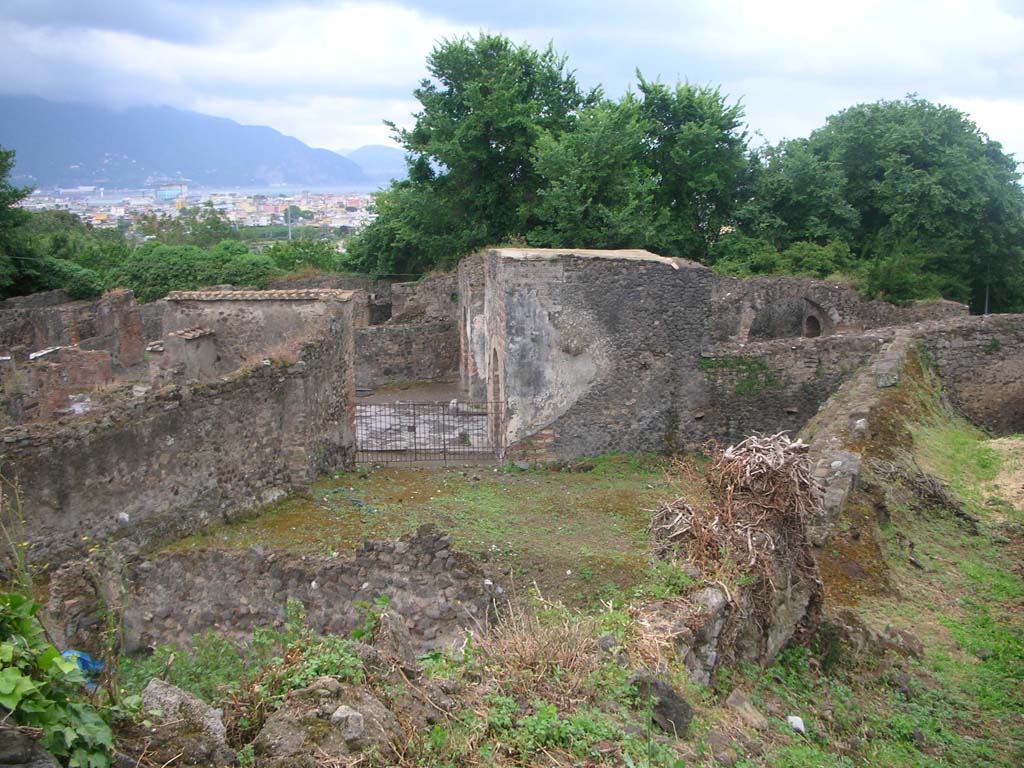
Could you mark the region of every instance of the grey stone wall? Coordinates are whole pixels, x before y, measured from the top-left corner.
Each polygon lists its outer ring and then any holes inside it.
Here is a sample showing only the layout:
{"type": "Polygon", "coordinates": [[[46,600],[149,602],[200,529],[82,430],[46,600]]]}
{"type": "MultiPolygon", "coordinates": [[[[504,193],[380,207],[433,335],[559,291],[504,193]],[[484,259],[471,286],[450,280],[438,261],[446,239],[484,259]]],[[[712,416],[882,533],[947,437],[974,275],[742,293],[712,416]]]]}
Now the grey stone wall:
{"type": "MultiPolygon", "coordinates": [[[[343,635],[363,623],[365,615],[354,603],[384,596],[403,618],[421,650],[458,644],[464,637],[464,630],[481,628],[488,623],[494,587],[470,558],[452,551],[450,538],[431,526],[425,526],[414,534],[397,541],[367,541],[355,553],[332,556],[299,556],[256,548],[240,551],[208,550],[166,553],[131,567],[122,579],[129,588],[124,600],[123,625],[129,651],[167,642],[187,645],[194,634],[213,628],[230,638],[247,639],[255,627],[281,626],[288,599],[298,600],[304,605],[310,625],[319,632],[343,635]]],[[[64,633],[74,635],[73,626],[64,633]]]]}
{"type": "Polygon", "coordinates": [[[358,328],[355,333],[356,385],[360,389],[397,385],[433,382],[448,382],[457,380],[459,375],[459,346],[458,329],[454,321],[440,320],[412,324],[384,325],[358,328]]]}
{"type": "Polygon", "coordinates": [[[700,384],[696,372],[714,275],[709,270],[692,262],[664,259],[644,252],[548,251],[493,250],[487,253],[485,311],[491,361],[488,368],[489,390],[505,403],[501,444],[512,449],[542,428],[551,429],[544,449],[553,459],[615,451],[663,451],[676,428],[671,419],[674,404],[698,396],[700,384]]]}
{"type": "Polygon", "coordinates": [[[993,431],[1006,434],[1024,432],[1024,315],[990,315],[928,324],[922,327],[917,334],[936,366],[948,393],[959,408],[973,421],[993,431]]]}
{"type": "Polygon", "coordinates": [[[357,292],[311,289],[270,291],[208,291],[172,292],[167,299],[168,307],[163,316],[163,335],[201,326],[214,331],[217,348],[216,375],[226,374],[243,365],[250,365],[264,358],[287,358],[292,348],[302,341],[318,336],[334,316],[342,312],[351,320],[353,311],[366,310],[365,294],[357,292]]]}
{"type": "Polygon", "coordinates": [[[460,355],[459,361],[460,377],[463,390],[471,399],[486,399],[487,355],[487,345],[486,316],[484,310],[485,288],[484,259],[481,253],[460,260],[458,271],[460,355]]]}
{"type": "Polygon", "coordinates": [[[354,398],[351,323],[343,312],[332,317],[321,337],[302,346],[294,364],[259,365],[212,382],[168,387],[135,395],[133,389],[112,394],[103,406],[77,418],[0,430],[0,472],[20,485],[32,560],[53,564],[109,541],[126,550],[148,549],[164,541],[192,533],[213,521],[230,519],[248,509],[277,498],[285,489],[306,484],[319,472],[351,466],[354,456],[354,398]]]}
{"type": "Polygon", "coordinates": [[[850,286],[819,280],[800,278],[770,278],[736,279],[716,276],[709,319],[709,334],[713,341],[741,341],[799,337],[805,334],[807,317],[814,317],[824,335],[841,330],[861,330],[950,317],[965,316],[969,312],[967,306],[950,301],[914,302],[902,307],[882,301],[866,301],[850,286]]]}
{"type": "Polygon", "coordinates": [[[441,319],[454,321],[458,320],[458,278],[455,272],[430,274],[415,282],[395,283],[391,285],[392,323],[418,322],[428,319],[441,319]]]}
{"type": "Polygon", "coordinates": [[[784,430],[795,434],[843,384],[872,357],[891,336],[891,332],[876,332],[716,346],[705,350],[697,364],[702,383],[699,396],[692,401],[679,403],[678,447],[695,447],[711,438],[724,443],[739,441],[754,432],[773,433],[784,430]]]}

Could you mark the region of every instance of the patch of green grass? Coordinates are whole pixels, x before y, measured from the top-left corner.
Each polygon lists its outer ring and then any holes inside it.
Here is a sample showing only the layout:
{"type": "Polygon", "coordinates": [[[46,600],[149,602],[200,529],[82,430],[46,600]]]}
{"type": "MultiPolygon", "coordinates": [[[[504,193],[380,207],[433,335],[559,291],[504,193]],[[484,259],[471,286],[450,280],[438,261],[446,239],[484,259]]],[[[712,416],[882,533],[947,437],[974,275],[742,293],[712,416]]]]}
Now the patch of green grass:
{"type": "Polygon", "coordinates": [[[376,468],[340,474],[317,483],[309,493],[290,496],[246,520],[217,527],[173,545],[175,549],[207,548],[241,548],[258,545],[306,553],[352,552],[365,539],[397,537],[414,531],[422,524],[433,523],[452,535],[455,549],[508,570],[503,582],[524,590],[536,582],[543,595],[581,604],[596,604],[602,599],[619,599],[646,576],[648,565],[646,550],[649,509],[672,493],[663,459],[651,456],[615,455],[582,460],[564,470],[540,468],[503,471],[497,467],[435,468],[376,468]]]}
{"type": "Polygon", "coordinates": [[[974,507],[983,504],[985,497],[984,487],[998,476],[1002,463],[1002,455],[986,443],[987,437],[982,431],[952,414],[941,414],[929,419],[926,423],[912,428],[915,458],[923,469],[944,479],[963,501],[974,507]]]}

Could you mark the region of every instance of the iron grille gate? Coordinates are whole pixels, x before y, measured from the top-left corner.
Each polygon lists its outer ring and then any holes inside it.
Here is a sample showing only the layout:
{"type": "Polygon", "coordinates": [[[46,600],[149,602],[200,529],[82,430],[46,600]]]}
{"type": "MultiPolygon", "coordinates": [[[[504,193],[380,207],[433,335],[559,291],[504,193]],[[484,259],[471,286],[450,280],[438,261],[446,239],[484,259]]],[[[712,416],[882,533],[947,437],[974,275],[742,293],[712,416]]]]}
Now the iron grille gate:
{"type": "Polygon", "coordinates": [[[454,463],[492,461],[497,460],[497,453],[489,430],[490,418],[496,412],[494,403],[454,401],[448,402],[404,402],[356,405],[356,462],[363,464],[377,463],[390,464],[424,462],[454,463]]]}

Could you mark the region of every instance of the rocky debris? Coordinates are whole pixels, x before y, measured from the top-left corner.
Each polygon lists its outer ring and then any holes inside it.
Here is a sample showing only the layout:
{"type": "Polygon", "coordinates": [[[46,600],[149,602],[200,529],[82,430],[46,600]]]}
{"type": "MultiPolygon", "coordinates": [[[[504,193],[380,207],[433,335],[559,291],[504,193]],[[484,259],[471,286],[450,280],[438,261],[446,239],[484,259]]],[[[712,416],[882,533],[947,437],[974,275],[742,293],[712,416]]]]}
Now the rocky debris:
{"type": "Polygon", "coordinates": [[[402,616],[396,610],[388,609],[379,615],[373,636],[373,646],[382,653],[391,658],[407,673],[413,675],[418,675],[420,671],[420,666],[413,640],[402,616]]]}
{"type": "Polygon", "coordinates": [[[719,639],[731,612],[728,598],[720,589],[713,587],[705,587],[691,596],[691,601],[699,607],[698,619],[692,627],[693,635],[693,644],[691,650],[685,657],[685,664],[693,681],[702,684],[709,684],[719,656],[719,639]]]}
{"type": "Polygon", "coordinates": [[[175,765],[185,765],[218,767],[235,765],[235,752],[226,745],[226,733],[221,710],[212,707],[193,695],[159,679],[152,679],[144,690],[142,696],[143,709],[151,719],[152,725],[146,728],[146,733],[136,738],[144,741],[146,756],[160,764],[173,759],[175,765]]]}
{"type": "Polygon", "coordinates": [[[20,729],[12,727],[0,727],[0,768],[15,766],[19,768],[60,768],[58,761],[48,752],[39,745],[33,736],[20,729]]]}
{"type": "Polygon", "coordinates": [[[722,731],[717,729],[709,732],[707,738],[708,745],[715,761],[724,768],[730,768],[739,760],[740,756],[739,752],[734,747],[733,739],[722,731]]]}
{"type": "Polygon", "coordinates": [[[822,631],[831,636],[851,649],[855,655],[884,656],[889,652],[919,660],[923,658],[924,648],[919,638],[910,631],[890,626],[880,632],[870,627],[851,609],[843,609],[830,616],[823,622],[822,631]]]}
{"type": "Polygon", "coordinates": [[[786,719],[791,728],[798,733],[805,734],[806,730],[803,719],[799,716],[793,715],[789,715],[786,719]]]}
{"type": "Polygon", "coordinates": [[[354,753],[372,751],[381,756],[394,757],[396,744],[402,739],[403,733],[395,716],[373,695],[363,688],[342,683],[334,677],[321,677],[308,686],[290,694],[280,709],[270,716],[254,742],[258,768],[305,768],[323,764],[323,760],[343,758],[354,753]]]}
{"type": "Polygon", "coordinates": [[[655,675],[648,670],[636,670],[629,678],[628,682],[635,688],[642,704],[651,701],[652,709],[652,719],[662,730],[679,738],[685,736],[693,716],[692,706],[664,679],[655,675]]]}
{"type": "Polygon", "coordinates": [[[726,700],[726,706],[733,711],[748,728],[759,731],[767,730],[769,726],[769,721],[762,713],[758,711],[745,695],[738,689],[734,689],[726,700]]]}

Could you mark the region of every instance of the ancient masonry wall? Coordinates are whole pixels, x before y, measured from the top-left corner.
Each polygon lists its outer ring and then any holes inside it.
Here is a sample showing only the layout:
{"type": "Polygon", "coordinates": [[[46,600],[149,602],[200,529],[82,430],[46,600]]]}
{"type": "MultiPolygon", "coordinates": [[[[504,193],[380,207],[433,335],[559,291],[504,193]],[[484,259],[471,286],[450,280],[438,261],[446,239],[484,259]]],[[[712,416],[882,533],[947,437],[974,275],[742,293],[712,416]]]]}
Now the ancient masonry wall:
{"type": "Polygon", "coordinates": [[[697,364],[702,383],[700,397],[680,409],[676,446],[693,448],[710,439],[725,443],[739,441],[754,432],[773,433],[784,430],[795,434],[843,384],[869,360],[893,334],[887,330],[816,338],[801,338],[760,342],[741,345],[721,345],[704,350],[697,364]]]}
{"type": "MultiPolygon", "coordinates": [[[[458,644],[464,637],[464,629],[478,629],[487,623],[494,591],[493,585],[469,558],[452,551],[450,537],[427,525],[414,534],[397,541],[369,541],[361,545],[353,557],[349,554],[303,557],[255,548],[241,551],[206,550],[166,553],[132,567],[123,581],[131,587],[124,601],[123,628],[130,651],[169,642],[187,645],[195,634],[211,628],[228,637],[247,639],[255,627],[281,626],[289,598],[303,603],[310,625],[319,632],[344,635],[363,623],[366,616],[355,603],[386,595],[390,607],[403,616],[411,634],[422,650],[458,644]]],[[[74,635],[74,625],[66,630],[74,635]]]]}
{"type": "Polygon", "coordinates": [[[30,421],[50,419],[63,413],[71,406],[71,396],[109,385],[114,381],[111,354],[105,351],[88,351],[73,347],[60,347],[35,358],[12,359],[0,362],[0,389],[3,409],[0,413],[0,425],[18,424],[30,421]]]}
{"type": "Polygon", "coordinates": [[[356,364],[356,387],[362,389],[407,384],[431,382],[449,382],[459,379],[459,347],[458,330],[454,321],[439,320],[405,325],[383,325],[358,328],[355,334],[356,364]]]}
{"type": "Polygon", "coordinates": [[[0,472],[20,485],[30,559],[51,564],[86,552],[96,542],[109,542],[126,551],[143,550],[196,531],[213,521],[232,519],[246,510],[279,497],[288,488],[308,484],[319,472],[351,466],[354,458],[354,396],[351,322],[343,304],[326,325],[323,335],[301,347],[293,364],[258,364],[212,382],[167,387],[133,397],[131,390],[111,395],[108,402],[83,416],[0,431],[0,472]]]}
{"type": "Polygon", "coordinates": [[[131,291],[112,291],[97,299],[70,301],[63,291],[53,291],[0,302],[0,350],[10,350],[15,347],[25,347],[29,352],[57,346],[79,345],[83,350],[100,350],[109,352],[115,368],[124,369],[141,363],[144,355],[145,333],[138,306],[131,291]]]}
{"type": "Polygon", "coordinates": [[[954,402],[971,420],[997,433],[1006,434],[1024,432],[1024,321],[1020,315],[991,315],[969,319],[960,323],[941,323],[924,326],[919,335],[936,366],[946,388],[954,402]]]}
{"type": "Polygon", "coordinates": [[[213,331],[217,350],[215,373],[221,375],[268,357],[279,357],[298,341],[317,337],[344,302],[347,315],[356,326],[365,325],[364,319],[353,315],[368,310],[365,295],[361,293],[328,289],[297,289],[264,291],[203,291],[171,292],[167,298],[168,307],[163,316],[163,335],[195,328],[205,328],[213,331]]]}
{"type": "Polygon", "coordinates": [[[485,320],[489,345],[489,396],[506,404],[500,443],[514,452],[536,453],[542,439],[544,458],[568,458],[611,451],[661,451],[674,428],[671,418],[673,403],[699,397],[699,378],[685,373],[696,372],[712,285],[712,272],[691,262],[665,259],[641,252],[490,251],[486,256],[485,320]]]}
{"type": "Polygon", "coordinates": [[[709,316],[709,336],[716,341],[741,341],[824,335],[839,331],[861,330],[952,317],[967,316],[968,306],[950,301],[913,302],[903,307],[877,300],[865,301],[853,288],[840,284],[808,278],[771,278],[737,279],[716,276],[709,316]]]}
{"type": "Polygon", "coordinates": [[[405,323],[416,322],[425,319],[443,319],[455,321],[458,316],[458,279],[456,272],[428,274],[417,282],[393,283],[391,287],[392,322],[405,323]]]}
{"type": "Polygon", "coordinates": [[[938,375],[946,393],[968,418],[998,432],[1017,432],[1024,426],[1024,386],[1019,378],[1024,372],[1021,355],[1024,344],[1024,314],[942,319],[893,329],[890,336],[866,365],[862,366],[803,428],[801,436],[811,444],[812,458],[816,460],[816,473],[826,489],[824,509],[814,533],[814,544],[822,544],[861,473],[861,455],[853,448],[859,443],[870,441],[879,425],[877,411],[886,390],[899,384],[909,352],[916,350],[922,364],[931,367],[938,375]]]}

